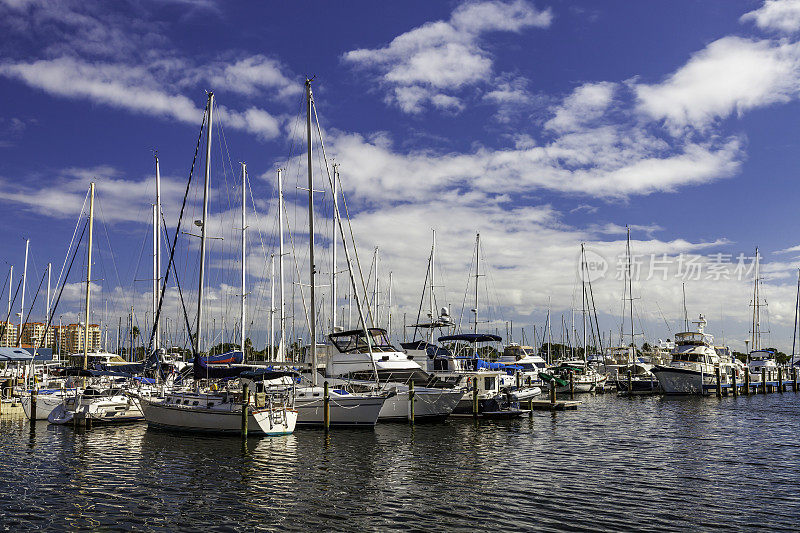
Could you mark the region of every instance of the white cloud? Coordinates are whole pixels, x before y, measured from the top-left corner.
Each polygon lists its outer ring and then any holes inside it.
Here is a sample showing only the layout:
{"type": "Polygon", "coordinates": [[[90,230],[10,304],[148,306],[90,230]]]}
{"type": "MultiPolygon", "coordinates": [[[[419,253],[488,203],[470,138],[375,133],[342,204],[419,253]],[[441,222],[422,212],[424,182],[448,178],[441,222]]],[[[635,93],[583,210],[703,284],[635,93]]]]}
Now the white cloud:
{"type": "Polygon", "coordinates": [[[488,1],[465,3],[454,10],[449,21],[440,21],[424,24],[393,39],[386,47],[374,49],[356,49],[343,54],[343,60],[357,66],[378,71],[390,91],[388,99],[406,113],[420,113],[428,102],[439,108],[454,109],[455,93],[467,86],[491,83],[493,63],[490,53],[481,46],[482,34],[494,31],[517,32],[530,27],[548,27],[553,17],[549,10],[540,11],[523,0],[516,0],[511,2],[488,1]]]}
{"type": "Polygon", "coordinates": [[[766,30],[773,30],[786,33],[792,33],[800,30],[800,0],[766,0],[761,8],[747,13],[740,18],[742,22],[752,21],[760,28],[766,30]]]}
{"type": "MultiPolygon", "coordinates": [[[[161,89],[162,83],[144,66],[107,63],[88,62],[68,57],[61,57],[55,59],[16,63],[7,62],[0,64],[0,75],[20,80],[28,85],[59,96],[85,99],[117,108],[164,118],[173,118],[183,122],[199,124],[203,111],[184,95],[168,93],[161,89]]],[[[231,127],[247,131],[265,139],[276,138],[280,132],[279,120],[265,110],[252,107],[241,113],[222,106],[231,127]]]]}
{"type": "Polygon", "coordinates": [[[640,111],[652,118],[665,120],[667,125],[679,131],[683,126],[706,127],[715,120],[756,108],[787,101],[796,96],[800,71],[800,44],[787,42],[757,41],[729,36],[713,42],[696,54],[683,66],[661,83],[652,85],[642,84],[634,85],[640,111]]]}
{"type": "Polygon", "coordinates": [[[555,116],[545,123],[546,128],[560,132],[577,130],[597,119],[601,118],[612,102],[616,84],[608,82],[599,82],[597,83],[587,83],[575,89],[571,95],[564,99],[563,103],[554,110],[555,116]]]}

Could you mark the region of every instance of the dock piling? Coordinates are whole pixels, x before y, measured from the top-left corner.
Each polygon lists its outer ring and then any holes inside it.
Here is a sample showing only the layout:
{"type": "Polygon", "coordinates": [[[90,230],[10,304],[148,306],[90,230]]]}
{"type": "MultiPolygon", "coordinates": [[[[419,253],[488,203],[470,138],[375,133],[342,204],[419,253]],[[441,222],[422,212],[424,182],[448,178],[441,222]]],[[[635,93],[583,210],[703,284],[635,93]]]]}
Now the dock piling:
{"type": "Polygon", "coordinates": [[[792,388],[793,392],[798,392],[797,370],[797,367],[793,367],[792,370],[793,379],[792,382],[792,388]]]}
{"type": "Polygon", "coordinates": [[[550,402],[553,407],[556,403],[556,388],[555,379],[551,379],[550,382],[550,402]]]}
{"type": "Polygon", "coordinates": [[[574,385],[574,370],[570,370],[569,375],[570,399],[574,399],[575,388],[574,385]]]}
{"type": "Polygon", "coordinates": [[[762,394],[767,394],[767,388],[766,373],[766,369],[762,367],[761,372],[762,392],[762,394]]]}
{"type": "Polygon", "coordinates": [[[37,400],[38,392],[35,388],[31,390],[31,402],[30,406],[31,414],[30,416],[31,424],[35,424],[37,417],[37,400]]]}
{"type": "Polygon", "coordinates": [[[745,395],[749,396],[751,392],[750,387],[751,387],[750,380],[750,376],[749,367],[745,367],[744,371],[745,373],[745,395]]]}
{"type": "Polygon", "coordinates": [[[324,428],[325,432],[328,432],[330,427],[330,397],[329,384],[327,380],[324,383],[323,412],[323,416],[324,428]]]}
{"type": "Polygon", "coordinates": [[[249,406],[249,388],[247,384],[244,384],[242,388],[242,398],[241,421],[241,434],[243,438],[247,438],[248,430],[249,406]]]}
{"type": "Polygon", "coordinates": [[[473,377],[472,385],[473,387],[472,393],[472,397],[473,417],[476,418],[478,417],[479,406],[478,399],[478,392],[477,377],[473,377]]]}
{"type": "Polygon", "coordinates": [[[413,380],[409,382],[409,419],[410,425],[414,426],[415,420],[415,397],[414,384],[413,380]]]}
{"type": "Polygon", "coordinates": [[[736,370],[734,369],[731,375],[731,382],[733,394],[735,397],[739,395],[736,376],[736,370]]]}
{"type": "Polygon", "coordinates": [[[784,392],[783,375],[783,369],[782,367],[778,367],[777,371],[778,389],[780,393],[784,392]]]}

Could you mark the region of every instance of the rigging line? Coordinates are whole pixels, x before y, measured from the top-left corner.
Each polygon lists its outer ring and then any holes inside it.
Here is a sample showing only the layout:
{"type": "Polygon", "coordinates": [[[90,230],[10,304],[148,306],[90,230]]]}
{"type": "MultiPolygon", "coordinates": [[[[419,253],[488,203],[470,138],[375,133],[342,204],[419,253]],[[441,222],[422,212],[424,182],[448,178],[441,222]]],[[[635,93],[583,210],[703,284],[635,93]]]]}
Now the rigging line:
{"type": "MultiPolygon", "coordinates": [[[[112,247],[110,241],[110,236],[108,231],[108,227],[106,223],[101,201],[97,198],[96,198],[100,213],[100,217],[106,238],[107,241],[109,254],[111,255],[111,260],[117,280],[118,285],[121,289],[122,285],[120,276],[117,268],[116,261],[114,256],[112,247]]],[[[124,290],[121,297],[123,305],[126,305],[125,297],[124,290]]],[[[112,292],[112,306],[113,304],[113,294],[112,292]]]]}
{"type": "MultiPolygon", "coordinates": [[[[6,279],[3,286],[2,292],[0,292],[0,300],[2,300],[5,293],[6,288],[9,284],[9,280],[11,273],[10,269],[8,275],[7,273],[6,279]]],[[[9,286],[9,290],[10,292],[10,288],[9,286]]]]}
{"type": "Polygon", "coordinates": [[[22,279],[20,279],[16,290],[10,306],[8,312],[6,319],[2,326],[2,330],[0,330],[0,338],[5,337],[6,331],[9,324],[11,313],[11,309],[13,309],[18,294],[22,283],[22,279]]]}
{"type": "MultiPolygon", "coordinates": [[[[355,240],[349,210],[343,185],[339,175],[338,183],[339,194],[341,196],[348,224],[349,231],[359,275],[364,293],[365,300],[367,300],[368,291],[363,278],[363,273],[355,240]]],[[[322,152],[325,163],[325,168],[328,178],[330,184],[333,185],[333,181],[336,177],[331,178],[330,169],[327,163],[327,157],[323,138],[315,104],[312,98],[311,106],[313,110],[322,152]]],[[[369,304],[366,306],[367,314],[371,324],[375,328],[375,317],[373,317],[369,304]]],[[[343,238],[343,246],[345,246],[344,240],[344,231],[340,228],[343,238]]],[[[354,294],[358,299],[357,289],[354,294]]],[[[365,328],[367,324],[363,324],[365,328]]]]}
{"type": "MultiPolygon", "coordinates": [[[[88,218],[84,224],[83,228],[76,244],[75,249],[66,272],[64,282],[62,283],[55,302],[52,308],[51,314],[48,320],[48,323],[45,329],[44,336],[46,337],[54,316],[55,316],[57,308],[63,293],[66,286],[66,280],[69,276],[76,257],[79,250],[79,246],[88,225],[88,218]]],[[[66,258],[65,260],[65,266],[66,264],[66,258]]]]}
{"type": "MultiPolygon", "coordinates": [[[[206,110],[203,115],[199,134],[192,162],[184,196],[175,232],[175,237],[171,245],[168,244],[170,251],[170,255],[160,295],[156,314],[154,318],[153,325],[148,343],[148,350],[152,345],[156,328],[160,315],[169,277],[170,267],[174,270],[177,281],[177,270],[174,265],[174,256],[179,234],[186,205],[187,198],[189,194],[194,170],[208,112],[208,106],[206,106],[206,110]]],[[[191,328],[179,284],[178,289],[183,307],[187,330],[191,334],[191,328]]],[[[192,343],[194,353],[195,346],[199,346],[199,338],[197,343],[192,343]]],[[[197,357],[197,352],[192,354],[197,357]]],[[[169,239],[167,234],[168,242],[169,244],[169,239]]]]}
{"type": "MultiPolygon", "coordinates": [[[[25,324],[27,324],[36,302],[39,293],[42,285],[47,274],[47,272],[44,272],[41,278],[36,292],[32,301],[27,315],[22,323],[22,327],[18,333],[17,345],[21,343],[21,338],[23,329],[25,324]]],[[[86,326],[88,329],[88,322],[86,326]]]]}
{"type": "Polygon", "coordinates": [[[66,252],[64,261],[61,268],[58,279],[56,281],[56,286],[60,285],[62,281],[62,277],[64,273],[64,268],[66,267],[67,261],[79,227],[80,226],[80,222],[83,217],[84,210],[85,210],[89,195],[89,191],[88,189],[83,204],[79,213],[70,243],[66,252]]]}
{"type": "MultiPolygon", "coordinates": [[[[427,290],[427,286],[429,275],[431,268],[431,261],[433,253],[433,246],[429,258],[429,268],[427,268],[420,301],[416,320],[415,324],[414,333],[412,337],[412,342],[416,340],[416,336],[419,328],[418,326],[420,322],[421,315],[421,311],[424,301],[427,290]]],[[[431,322],[433,322],[433,317],[431,317],[431,322]]]]}
{"type": "MultiPolygon", "coordinates": [[[[290,244],[292,251],[292,255],[300,291],[302,305],[307,327],[309,328],[309,332],[311,331],[310,318],[304,295],[303,287],[300,281],[302,279],[299,266],[297,259],[297,254],[295,250],[294,235],[291,228],[288,229],[290,244]]],[[[284,211],[288,219],[288,212],[286,212],[284,202],[284,211]]],[[[316,342],[316,340],[312,338],[312,342],[316,342]]]]}

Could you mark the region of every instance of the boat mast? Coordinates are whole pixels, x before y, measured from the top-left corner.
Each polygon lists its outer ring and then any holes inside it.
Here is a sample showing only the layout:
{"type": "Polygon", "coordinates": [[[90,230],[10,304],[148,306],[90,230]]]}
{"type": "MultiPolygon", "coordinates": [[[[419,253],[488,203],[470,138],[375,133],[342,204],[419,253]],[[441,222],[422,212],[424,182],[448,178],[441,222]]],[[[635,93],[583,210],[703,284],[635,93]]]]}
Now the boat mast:
{"type": "Polygon", "coordinates": [[[316,316],[315,273],[316,275],[314,256],[314,242],[315,238],[314,229],[313,173],[312,166],[312,133],[311,124],[312,102],[311,80],[307,79],[305,83],[307,100],[307,152],[308,174],[308,200],[309,222],[309,264],[310,286],[310,333],[312,364],[311,375],[312,373],[312,386],[317,387],[317,380],[316,316]]]}
{"type": "Polygon", "coordinates": [[[284,275],[283,258],[284,254],[283,231],[283,202],[282,179],[282,170],[278,169],[277,173],[278,191],[278,214],[279,236],[279,254],[278,259],[279,281],[280,304],[279,313],[279,322],[280,336],[279,347],[276,359],[278,361],[284,361],[285,325],[285,308],[284,285],[284,275]]]}
{"type": "Polygon", "coordinates": [[[91,181],[90,189],[89,220],[87,250],[87,278],[85,298],[85,319],[83,361],[83,368],[85,371],[88,367],[89,324],[90,302],[90,288],[91,278],[92,256],[93,234],[94,208],[95,183],[91,181]]]}
{"type": "Polygon", "coordinates": [[[208,213],[211,150],[212,128],[214,95],[211,91],[208,96],[207,108],[208,118],[206,153],[204,180],[203,207],[201,224],[200,225],[201,234],[199,279],[198,286],[198,306],[196,322],[196,331],[195,340],[193,348],[196,355],[200,353],[202,333],[203,307],[205,274],[206,225],[208,213]]]}
{"type": "Polygon", "coordinates": [[[391,339],[392,323],[392,280],[393,272],[390,270],[389,275],[388,291],[387,314],[387,330],[389,338],[391,339]]]}
{"type": "Polygon", "coordinates": [[[375,280],[373,288],[373,316],[374,324],[379,324],[378,312],[379,310],[378,306],[379,286],[379,274],[378,270],[379,254],[379,249],[376,245],[374,253],[374,264],[375,280]]]}
{"type": "Polygon", "coordinates": [[[13,287],[13,265],[10,265],[9,280],[8,306],[7,314],[10,318],[11,310],[12,299],[11,294],[11,287],[13,287]]]}
{"type": "Polygon", "coordinates": [[[275,254],[273,253],[270,257],[270,319],[269,334],[270,358],[275,359],[275,330],[274,326],[275,306],[275,292],[274,288],[275,274],[275,254]]]}
{"type": "MultiPolygon", "coordinates": [[[[241,290],[240,313],[240,346],[243,353],[243,358],[246,358],[245,348],[246,298],[246,233],[247,229],[246,220],[246,202],[247,178],[246,163],[242,162],[241,165],[242,191],[242,199],[241,220],[242,225],[241,244],[241,290]]],[[[274,312],[274,297],[271,306],[270,317],[274,312]]],[[[274,269],[274,259],[273,261],[273,271],[274,269]]],[[[273,285],[271,280],[271,287],[273,285]]]]}
{"type": "Polygon", "coordinates": [[[27,273],[27,269],[29,249],[29,245],[30,239],[26,239],[25,255],[23,273],[22,290],[21,297],[21,301],[20,324],[18,332],[18,347],[21,347],[22,334],[23,326],[24,314],[25,292],[27,273]]]}
{"type": "MultiPolygon", "coordinates": [[[[154,224],[153,231],[154,263],[153,268],[154,272],[153,289],[153,315],[155,318],[158,314],[158,304],[161,294],[160,290],[161,268],[161,191],[160,166],[157,153],[155,156],[156,174],[156,202],[154,208],[154,224]]],[[[155,321],[154,328],[155,332],[154,337],[154,345],[157,349],[161,344],[161,336],[160,319],[155,321]]]]}
{"type": "Polygon", "coordinates": [[[476,238],[476,261],[475,282],[474,305],[474,333],[477,333],[478,327],[478,303],[479,291],[478,287],[479,275],[479,262],[480,240],[480,235],[481,234],[477,233],[476,238]]]}
{"type": "Polygon", "coordinates": [[[754,296],[753,300],[754,304],[753,317],[751,333],[752,334],[751,341],[751,351],[756,351],[760,349],[760,327],[759,304],[759,293],[758,289],[759,275],[759,255],[758,248],[756,248],[755,261],[754,292],[754,296]]]}
{"type": "Polygon", "coordinates": [[[629,311],[630,315],[631,337],[631,350],[628,350],[630,357],[629,363],[632,363],[635,358],[636,349],[635,340],[633,314],[632,276],[632,271],[630,247],[630,227],[626,224],[627,236],[627,243],[626,248],[628,269],[627,267],[628,281],[629,311]]]}
{"type": "Polygon", "coordinates": [[[430,265],[430,308],[431,322],[435,322],[436,318],[435,314],[438,314],[435,307],[435,260],[436,238],[436,230],[432,228],[432,243],[430,265]]]}
{"type": "Polygon", "coordinates": [[[582,273],[581,277],[582,283],[582,313],[583,335],[583,344],[584,362],[587,358],[586,314],[587,302],[586,285],[586,278],[587,274],[585,254],[585,244],[581,243],[581,269],[582,273]]]}
{"type": "Polygon", "coordinates": [[[798,269],[798,282],[796,299],[795,310],[795,318],[794,323],[793,340],[792,357],[789,365],[793,365],[795,360],[796,349],[798,318],[798,310],[800,310],[800,269],[798,269]]]}
{"type": "MultiPolygon", "coordinates": [[[[51,300],[51,277],[52,263],[48,263],[47,270],[48,275],[47,290],[46,318],[45,321],[46,330],[50,330],[51,300]]],[[[46,338],[43,342],[46,344],[46,338]]]]}
{"type": "MultiPolygon", "coordinates": [[[[334,216],[332,222],[331,247],[332,258],[331,269],[331,313],[330,328],[331,332],[336,332],[337,292],[337,233],[338,229],[336,225],[336,217],[334,216]]],[[[334,211],[338,209],[338,164],[333,163],[333,185],[332,189],[333,207],[334,211]]]]}

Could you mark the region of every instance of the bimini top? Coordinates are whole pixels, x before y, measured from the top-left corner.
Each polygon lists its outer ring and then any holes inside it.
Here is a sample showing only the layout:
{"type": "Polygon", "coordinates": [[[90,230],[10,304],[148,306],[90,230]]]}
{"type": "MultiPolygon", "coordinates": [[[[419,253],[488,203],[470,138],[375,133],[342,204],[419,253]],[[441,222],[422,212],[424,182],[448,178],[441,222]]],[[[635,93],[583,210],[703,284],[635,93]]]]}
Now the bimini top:
{"type": "Polygon", "coordinates": [[[295,378],[300,376],[297,372],[290,370],[276,370],[269,368],[256,368],[258,369],[244,371],[238,376],[241,378],[248,379],[252,381],[268,381],[284,377],[288,377],[295,378]]]}
{"type": "Polygon", "coordinates": [[[503,339],[499,336],[491,334],[471,333],[467,333],[463,334],[449,335],[439,337],[438,342],[455,341],[462,341],[471,343],[484,342],[498,342],[503,339]]]}

